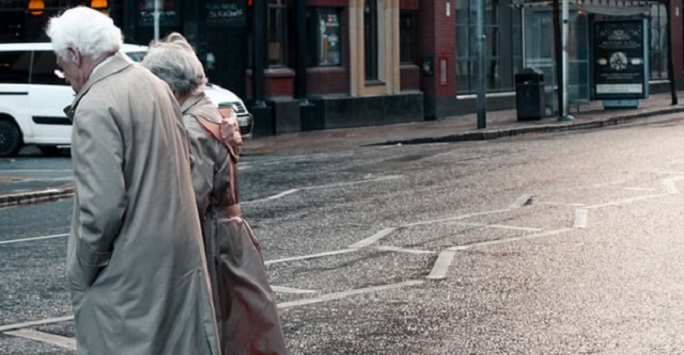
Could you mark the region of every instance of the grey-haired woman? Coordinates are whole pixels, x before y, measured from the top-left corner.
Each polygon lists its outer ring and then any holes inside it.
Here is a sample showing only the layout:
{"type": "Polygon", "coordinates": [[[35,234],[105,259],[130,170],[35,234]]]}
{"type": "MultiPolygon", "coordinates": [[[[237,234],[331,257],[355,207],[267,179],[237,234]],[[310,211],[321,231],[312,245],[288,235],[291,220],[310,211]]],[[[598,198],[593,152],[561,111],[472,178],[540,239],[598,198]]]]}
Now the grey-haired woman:
{"type": "Polygon", "coordinates": [[[242,218],[238,197],[237,164],[241,142],[234,111],[230,110],[224,114],[213,104],[203,91],[206,80],[203,68],[193,49],[182,35],[174,32],[160,42],[152,44],[141,64],[168,83],[180,104],[190,143],[190,150],[193,161],[193,180],[197,205],[202,223],[203,234],[214,297],[215,310],[219,326],[220,342],[223,354],[286,354],[283,334],[274,295],[269,285],[259,244],[249,224],[242,218]]]}

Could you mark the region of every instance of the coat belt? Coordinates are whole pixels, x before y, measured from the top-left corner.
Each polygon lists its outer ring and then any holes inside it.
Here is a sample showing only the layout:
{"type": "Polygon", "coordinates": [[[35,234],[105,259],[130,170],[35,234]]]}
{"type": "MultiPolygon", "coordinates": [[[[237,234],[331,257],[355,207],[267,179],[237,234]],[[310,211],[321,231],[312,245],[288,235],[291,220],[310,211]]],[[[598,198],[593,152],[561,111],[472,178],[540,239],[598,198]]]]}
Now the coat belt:
{"type": "Polygon", "coordinates": [[[227,211],[228,216],[232,218],[235,217],[240,217],[241,215],[241,209],[240,204],[233,204],[235,205],[228,206],[227,211]]]}
{"type": "Polygon", "coordinates": [[[215,214],[221,216],[230,218],[241,217],[241,209],[240,204],[233,204],[233,205],[221,207],[215,210],[215,214]]]}

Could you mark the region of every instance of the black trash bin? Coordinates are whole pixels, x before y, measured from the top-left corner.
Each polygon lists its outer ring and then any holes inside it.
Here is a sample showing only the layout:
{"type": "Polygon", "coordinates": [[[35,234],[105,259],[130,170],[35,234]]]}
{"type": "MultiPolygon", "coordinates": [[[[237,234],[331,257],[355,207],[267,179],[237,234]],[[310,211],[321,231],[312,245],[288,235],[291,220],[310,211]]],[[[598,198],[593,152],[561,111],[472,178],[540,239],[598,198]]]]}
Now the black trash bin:
{"type": "Polygon", "coordinates": [[[516,93],[516,103],[517,117],[519,121],[532,120],[541,119],[545,111],[545,96],[543,72],[532,68],[523,68],[520,72],[515,75],[516,93]]]}

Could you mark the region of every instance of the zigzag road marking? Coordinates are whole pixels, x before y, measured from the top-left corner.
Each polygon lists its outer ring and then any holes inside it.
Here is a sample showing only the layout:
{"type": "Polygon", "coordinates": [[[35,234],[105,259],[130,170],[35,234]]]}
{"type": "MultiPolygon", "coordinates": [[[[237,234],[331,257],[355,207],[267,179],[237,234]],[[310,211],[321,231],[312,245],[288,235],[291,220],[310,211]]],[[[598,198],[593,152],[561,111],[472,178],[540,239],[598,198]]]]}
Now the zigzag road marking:
{"type": "Polygon", "coordinates": [[[374,235],[370,237],[360,241],[348,247],[353,248],[361,248],[366,247],[376,242],[385,237],[397,229],[392,227],[390,228],[386,228],[382,230],[374,235]]]}
{"type": "Polygon", "coordinates": [[[6,334],[14,336],[38,341],[54,345],[71,350],[76,350],[76,341],[74,338],[70,338],[57,335],[37,331],[29,329],[21,329],[17,330],[3,332],[6,334]]]}
{"type": "Polygon", "coordinates": [[[572,228],[561,228],[563,229],[554,230],[525,236],[495,240],[474,243],[451,247],[446,249],[440,253],[430,273],[427,277],[429,279],[444,279],[453,259],[455,256],[456,252],[467,250],[474,248],[509,243],[519,241],[535,239],[549,236],[553,236],[573,230],[572,228]]]}
{"type": "Polygon", "coordinates": [[[271,289],[275,292],[280,293],[301,294],[306,294],[315,293],[318,291],[313,290],[309,290],[293,288],[290,287],[278,286],[271,285],[271,289]]]}
{"type": "Polygon", "coordinates": [[[575,217],[574,228],[586,228],[587,224],[588,216],[588,210],[585,208],[577,208],[575,211],[575,217]]]}
{"type": "Polygon", "coordinates": [[[264,265],[269,265],[279,263],[291,261],[295,261],[308,259],[317,258],[328,256],[343,254],[357,251],[359,249],[342,249],[340,250],[332,251],[300,256],[291,257],[272,260],[265,261],[264,265]]]}
{"type": "Polygon", "coordinates": [[[34,326],[50,324],[64,322],[73,320],[73,316],[66,316],[64,317],[52,318],[41,320],[25,322],[13,324],[4,325],[0,325],[0,332],[4,332],[17,329],[26,328],[34,326]]]}
{"type": "Polygon", "coordinates": [[[677,181],[684,179],[684,176],[678,176],[680,177],[676,177],[662,180],[663,184],[665,185],[666,191],[670,194],[678,194],[682,193],[680,191],[677,187],[675,183],[677,181]]]}
{"type": "Polygon", "coordinates": [[[393,246],[378,246],[373,249],[375,249],[383,251],[389,251],[401,253],[414,254],[430,254],[434,253],[432,251],[424,250],[412,249],[404,248],[393,246]]]}
{"type": "Polygon", "coordinates": [[[65,237],[69,235],[70,234],[66,233],[64,234],[51,235],[45,236],[35,237],[20,239],[8,240],[4,241],[0,241],[0,245],[7,244],[23,242],[30,241],[41,240],[57,238],[65,237]]]}
{"type": "Polygon", "coordinates": [[[322,295],[318,297],[283,303],[278,304],[278,308],[283,309],[323,302],[345,298],[353,295],[394,289],[419,285],[425,281],[419,280],[412,280],[394,284],[384,285],[365,288],[345,291],[327,294],[322,295]]]}
{"type": "Polygon", "coordinates": [[[354,181],[331,184],[322,185],[305,187],[301,188],[290,189],[274,195],[260,199],[248,201],[243,202],[243,204],[249,204],[268,201],[280,198],[304,190],[310,190],[353,185],[361,184],[384,181],[398,179],[403,177],[400,175],[390,175],[373,179],[369,179],[354,181]]]}

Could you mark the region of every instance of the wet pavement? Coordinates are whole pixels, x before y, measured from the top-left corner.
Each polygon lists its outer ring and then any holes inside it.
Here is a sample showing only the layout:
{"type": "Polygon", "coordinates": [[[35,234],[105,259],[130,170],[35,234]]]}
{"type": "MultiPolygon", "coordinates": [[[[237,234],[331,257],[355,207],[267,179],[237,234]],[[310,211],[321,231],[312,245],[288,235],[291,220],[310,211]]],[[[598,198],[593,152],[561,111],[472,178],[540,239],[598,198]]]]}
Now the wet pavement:
{"type": "MultiPolygon", "coordinates": [[[[683,112],[684,104],[673,105],[670,93],[652,94],[649,98],[640,100],[637,108],[605,109],[602,101],[592,101],[584,105],[571,105],[568,113],[575,119],[569,121],[559,120],[558,116],[547,116],[537,120],[519,120],[516,108],[486,112],[485,128],[477,129],[477,113],[449,117],[437,120],[387,125],[289,133],[246,140],[244,144],[243,155],[283,155],[328,152],[377,145],[414,144],[495,139],[525,134],[535,134],[586,129],[593,129],[627,123],[637,123],[644,118],[683,112]]],[[[69,181],[50,179],[26,179],[9,168],[15,160],[11,159],[0,159],[0,207],[14,204],[41,201],[68,196],[74,191],[69,181]]],[[[36,153],[29,146],[21,154],[32,155],[36,153]]],[[[64,156],[52,159],[65,159],[64,156]]]]}
{"type": "Polygon", "coordinates": [[[597,128],[637,121],[642,118],[684,111],[684,104],[672,105],[672,98],[670,92],[655,94],[646,99],[640,100],[637,108],[612,109],[603,109],[603,101],[592,101],[584,105],[571,105],[568,113],[575,118],[570,121],[560,121],[557,116],[549,116],[536,120],[518,120],[516,109],[490,111],[486,113],[486,128],[477,129],[477,113],[444,118],[439,120],[387,125],[290,133],[267,137],[253,139],[245,142],[243,155],[258,154],[294,154],[331,151],[380,144],[412,144],[493,139],[523,134],[597,128]]]}

